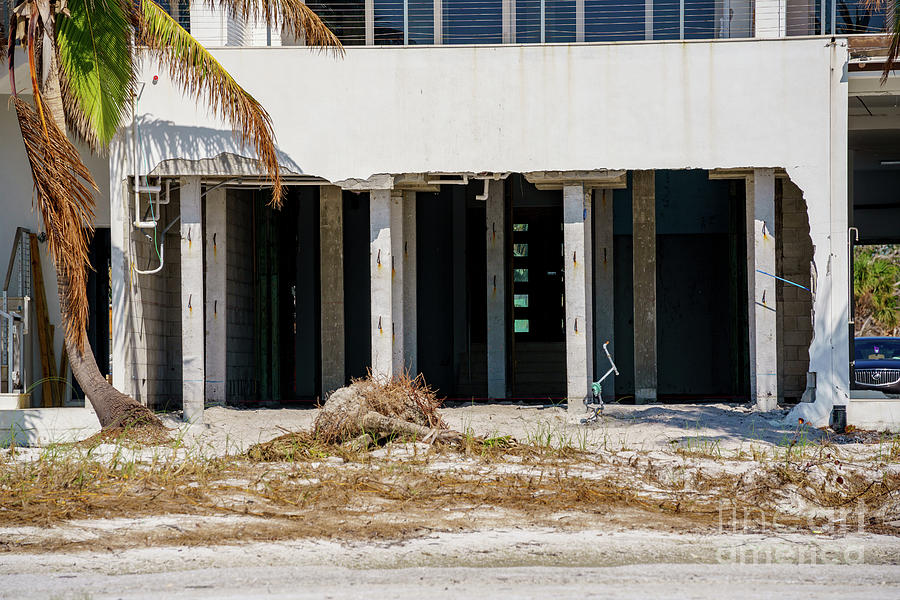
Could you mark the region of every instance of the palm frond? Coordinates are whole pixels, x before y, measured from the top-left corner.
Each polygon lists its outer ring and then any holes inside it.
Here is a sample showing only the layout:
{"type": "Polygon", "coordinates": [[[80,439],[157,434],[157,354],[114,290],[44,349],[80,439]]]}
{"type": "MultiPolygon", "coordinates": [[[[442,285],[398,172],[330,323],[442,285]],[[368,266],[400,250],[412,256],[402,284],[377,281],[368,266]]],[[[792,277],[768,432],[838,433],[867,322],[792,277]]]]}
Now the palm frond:
{"type": "Polygon", "coordinates": [[[886,82],[890,73],[894,68],[897,58],[900,53],[900,15],[896,12],[889,16],[891,23],[891,42],[889,48],[888,55],[885,61],[880,81],[882,85],[886,82]]]}
{"type": "Polygon", "coordinates": [[[5,61],[7,54],[7,24],[0,22],[0,62],[5,61]]]}
{"type": "Polygon", "coordinates": [[[245,19],[262,22],[271,27],[280,28],[296,37],[305,36],[306,45],[332,49],[343,55],[343,47],[339,39],[322,21],[316,13],[301,0],[206,0],[206,4],[211,7],[226,7],[232,15],[245,19]]]}
{"type": "Polygon", "coordinates": [[[68,126],[96,152],[107,145],[130,110],[129,104],[134,90],[135,76],[130,40],[136,23],[133,6],[126,0],[68,0],[68,16],[61,13],[56,18],[56,42],[58,47],[62,98],[68,126]]]}
{"type": "Polygon", "coordinates": [[[282,185],[271,118],[259,102],[246,92],[208,51],[152,0],[140,0],[138,40],[149,48],[159,59],[162,66],[167,69],[170,77],[184,92],[199,101],[204,101],[214,113],[230,122],[242,143],[253,145],[262,169],[268,173],[273,185],[272,206],[281,206],[282,185]]]}
{"type": "MultiPolygon", "coordinates": [[[[35,108],[19,97],[14,97],[15,107],[27,157],[31,168],[38,206],[48,238],[50,251],[60,275],[68,278],[71,288],[62,307],[67,337],[75,341],[79,350],[83,350],[84,334],[88,317],[88,303],[86,291],[90,238],[93,232],[94,202],[93,192],[97,187],[75,148],[48,115],[40,116],[35,108]]],[[[41,106],[39,93],[35,99],[37,106],[41,106]]]]}

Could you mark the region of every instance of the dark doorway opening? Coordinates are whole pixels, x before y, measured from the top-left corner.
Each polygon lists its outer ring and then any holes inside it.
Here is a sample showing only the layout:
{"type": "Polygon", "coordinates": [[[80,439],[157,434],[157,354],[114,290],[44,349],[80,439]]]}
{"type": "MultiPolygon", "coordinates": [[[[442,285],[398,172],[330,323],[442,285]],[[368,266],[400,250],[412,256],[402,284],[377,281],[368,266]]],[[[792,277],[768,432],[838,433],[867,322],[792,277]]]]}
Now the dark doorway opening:
{"type": "Polygon", "coordinates": [[[509,354],[511,379],[510,388],[513,397],[534,400],[566,397],[566,359],[564,325],[565,315],[563,265],[562,194],[559,190],[549,191],[539,190],[520,175],[511,175],[507,181],[508,199],[511,209],[511,222],[508,228],[508,262],[510,269],[509,311],[511,323],[511,341],[509,354]]]}
{"type": "MultiPolygon", "coordinates": [[[[87,336],[101,375],[107,376],[111,373],[110,339],[111,303],[110,288],[111,240],[109,228],[96,228],[89,249],[89,258],[91,267],[88,271],[87,288],[87,296],[89,308],[87,330],[87,336]]],[[[77,381],[72,377],[72,384],[77,398],[84,398],[84,393],[77,381]]],[[[64,378],[65,373],[59,375],[64,378]]]]}
{"type": "Polygon", "coordinates": [[[320,350],[319,219],[319,195],[317,186],[291,189],[280,212],[267,207],[268,198],[261,194],[255,194],[253,205],[255,352],[257,400],[261,402],[313,402],[320,395],[320,350]]]}

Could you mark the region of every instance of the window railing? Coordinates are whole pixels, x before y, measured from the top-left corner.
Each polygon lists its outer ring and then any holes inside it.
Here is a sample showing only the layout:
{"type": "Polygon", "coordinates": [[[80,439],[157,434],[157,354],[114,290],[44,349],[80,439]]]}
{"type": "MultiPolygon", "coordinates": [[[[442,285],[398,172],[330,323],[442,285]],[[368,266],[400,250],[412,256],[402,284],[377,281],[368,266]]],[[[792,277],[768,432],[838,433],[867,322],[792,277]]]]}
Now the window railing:
{"type": "Polygon", "coordinates": [[[506,43],[600,42],[605,41],[707,39],[872,33],[885,32],[886,8],[875,8],[866,0],[341,0],[316,0],[307,2],[346,45],[500,44],[506,43]]]}

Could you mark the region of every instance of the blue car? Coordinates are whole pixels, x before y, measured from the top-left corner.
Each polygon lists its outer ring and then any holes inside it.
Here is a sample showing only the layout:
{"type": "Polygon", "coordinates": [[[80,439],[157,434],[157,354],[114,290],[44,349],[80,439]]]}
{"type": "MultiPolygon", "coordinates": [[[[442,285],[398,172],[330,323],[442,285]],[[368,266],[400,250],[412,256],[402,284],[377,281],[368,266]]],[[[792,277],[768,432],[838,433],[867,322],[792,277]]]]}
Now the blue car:
{"type": "Polygon", "coordinates": [[[854,374],[855,388],[860,389],[876,390],[892,394],[900,394],[900,338],[888,337],[860,337],[855,339],[854,364],[854,374]]]}

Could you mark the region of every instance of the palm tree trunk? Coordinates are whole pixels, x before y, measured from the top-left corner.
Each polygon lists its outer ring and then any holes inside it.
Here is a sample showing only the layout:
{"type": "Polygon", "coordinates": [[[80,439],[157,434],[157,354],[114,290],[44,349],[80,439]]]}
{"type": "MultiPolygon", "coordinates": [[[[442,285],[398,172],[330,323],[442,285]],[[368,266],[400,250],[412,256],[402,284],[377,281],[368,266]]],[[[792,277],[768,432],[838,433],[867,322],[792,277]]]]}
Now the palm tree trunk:
{"type": "MultiPolygon", "coordinates": [[[[68,335],[63,338],[72,372],[96,412],[102,428],[106,429],[141,425],[162,428],[162,423],[149,409],[130,397],[116,390],[100,372],[84,328],[77,333],[81,336],[81,350],[75,340],[68,335]]],[[[60,130],[65,133],[66,129],[65,117],[60,86],[59,70],[55,41],[52,37],[45,34],[43,40],[44,47],[50,50],[44,55],[50,57],[46,77],[43,78],[41,92],[47,108],[60,130]]],[[[59,300],[63,323],[68,323],[68,315],[66,309],[71,291],[68,277],[58,260],[56,264],[59,300]]]]}

